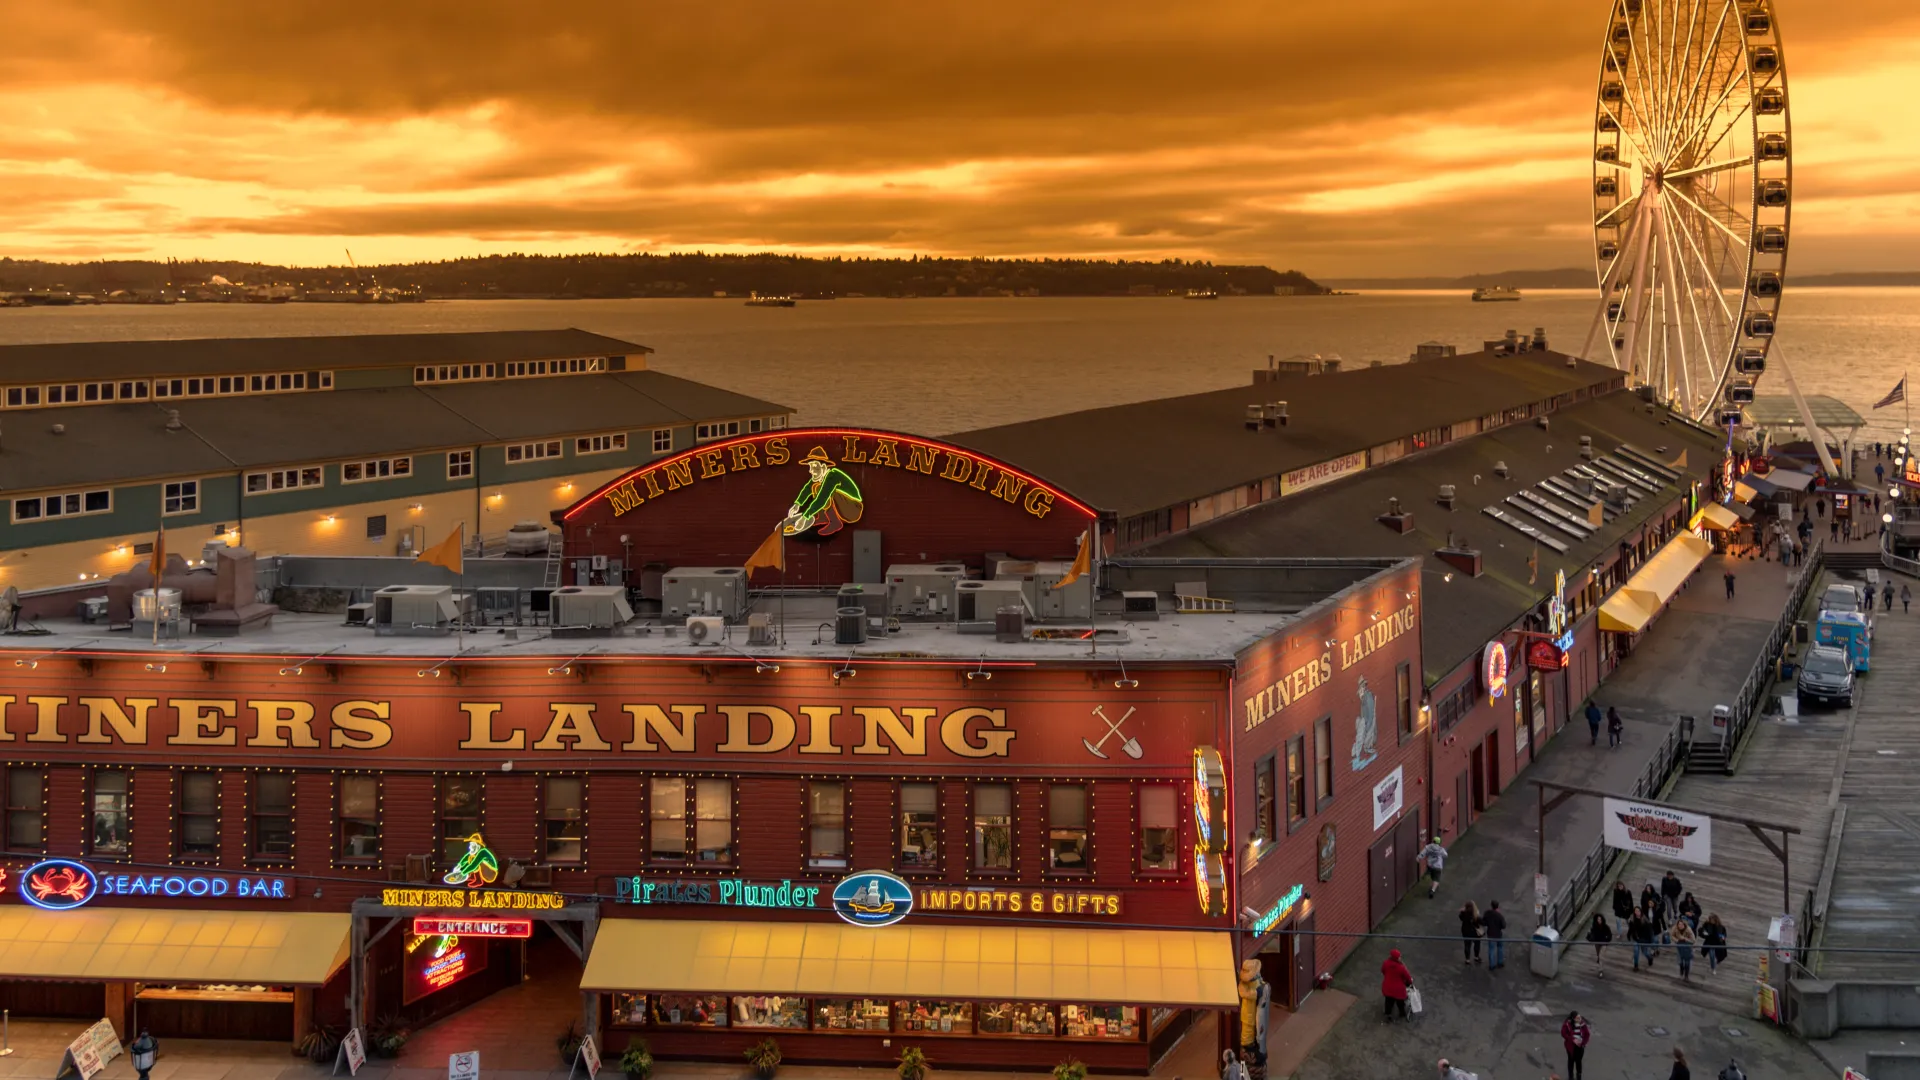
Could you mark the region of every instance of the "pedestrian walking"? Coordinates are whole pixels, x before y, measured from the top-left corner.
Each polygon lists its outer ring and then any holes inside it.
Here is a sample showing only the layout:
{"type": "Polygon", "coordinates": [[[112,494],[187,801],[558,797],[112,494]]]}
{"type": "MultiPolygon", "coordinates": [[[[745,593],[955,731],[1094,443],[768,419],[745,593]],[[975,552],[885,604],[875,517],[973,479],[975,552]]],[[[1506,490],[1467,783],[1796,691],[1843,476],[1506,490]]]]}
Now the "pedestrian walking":
{"type": "Polygon", "coordinates": [[[1504,933],[1507,925],[1498,901],[1492,901],[1480,919],[1487,941],[1487,963],[1489,972],[1504,967],[1505,946],[1504,933]]]}
{"type": "Polygon", "coordinates": [[[1464,963],[1479,963],[1481,959],[1481,916],[1477,906],[1469,899],[1459,911],[1460,934],[1463,940],[1464,963]]]}
{"type": "Polygon", "coordinates": [[[1561,1028],[1562,1037],[1567,1059],[1567,1080],[1582,1080],[1584,1052],[1591,1038],[1591,1028],[1586,1019],[1576,1010],[1568,1014],[1561,1028]]]}
{"type": "Polygon", "coordinates": [[[1667,914],[1669,923],[1678,913],[1678,907],[1685,891],[1681,882],[1673,870],[1668,870],[1663,877],[1660,890],[1667,907],[1667,914]]]}
{"type": "Polygon", "coordinates": [[[1724,572],[1724,578],[1726,597],[1729,601],[1735,597],[1735,587],[1736,579],[1734,574],[1730,569],[1724,572]]]}
{"type": "Polygon", "coordinates": [[[1672,930],[1672,940],[1675,946],[1679,972],[1683,982],[1690,982],[1690,974],[1697,937],[1692,928],[1684,919],[1675,923],[1672,930]]]}
{"type": "Polygon", "coordinates": [[[1442,1058],[1438,1063],[1440,1080],[1478,1080],[1477,1076],[1452,1065],[1448,1059],[1442,1058]]]}
{"type": "Polygon", "coordinates": [[[1882,595],[1884,604],[1883,610],[1890,612],[1894,597],[1894,589],[1890,580],[1883,585],[1882,595]]]}
{"type": "Polygon", "coordinates": [[[1621,880],[1616,880],[1612,895],[1612,909],[1615,919],[1614,931],[1618,934],[1624,934],[1627,922],[1634,914],[1634,903],[1632,893],[1621,880]]]}
{"type": "Polygon", "coordinates": [[[1613,930],[1609,927],[1605,916],[1596,912],[1592,923],[1586,935],[1586,940],[1593,946],[1594,952],[1595,970],[1599,977],[1604,977],[1604,950],[1612,942],[1614,935],[1613,930]]]}
{"type": "Polygon", "coordinates": [[[1402,1019],[1408,1019],[1407,996],[1414,984],[1413,976],[1402,960],[1401,950],[1393,949],[1382,965],[1382,985],[1384,1021],[1390,1023],[1396,1014],[1402,1019]]]}
{"type": "Polygon", "coordinates": [[[1607,714],[1607,726],[1610,748],[1617,748],[1621,743],[1623,738],[1624,726],[1623,720],[1618,711],[1617,707],[1609,707],[1607,714]]]}
{"type": "Polygon", "coordinates": [[[149,1073],[154,1068],[157,1058],[158,1044],[147,1028],[142,1027],[138,1037],[127,1047],[131,1060],[131,1065],[137,1073],[140,1080],[149,1080],[149,1073]]]}
{"type": "Polygon", "coordinates": [[[1654,953],[1652,943],[1654,939],[1652,925],[1647,920],[1644,908],[1634,911],[1628,922],[1627,935],[1631,945],[1633,970],[1639,971],[1643,957],[1651,969],[1654,953]]]}
{"type": "Polygon", "coordinates": [[[1638,903],[1643,912],[1650,907],[1660,903],[1660,895],[1652,882],[1645,882],[1638,899],[1638,903]]]}
{"type": "Polygon", "coordinates": [[[1585,716],[1589,725],[1592,745],[1597,745],[1600,732],[1604,717],[1601,710],[1595,701],[1590,700],[1586,705],[1585,716]]]}
{"type": "Polygon", "coordinates": [[[1830,540],[1837,542],[1839,538],[1840,526],[1839,520],[1835,519],[1830,522],[1830,540]]]}
{"type": "Polygon", "coordinates": [[[1687,922],[1696,933],[1699,929],[1702,910],[1700,905],[1689,890],[1684,896],[1678,906],[1678,913],[1681,919],[1687,922]]]}
{"type": "MultiPolygon", "coordinates": [[[[1656,945],[1671,944],[1670,931],[1671,924],[1663,901],[1657,899],[1649,904],[1645,916],[1651,928],[1656,945]]],[[[1658,956],[1658,947],[1654,953],[1658,956]]]]}
{"type": "Polygon", "coordinates": [[[1433,898],[1441,880],[1448,851],[1441,843],[1440,837],[1437,833],[1419,853],[1420,862],[1426,869],[1430,882],[1428,898],[1433,898]]]}
{"type": "Polygon", "coordinates": [[[1716,971],[1719,964],[1725,960],[1727,955],[1727,931],[1717,914],[1709,914],[1701,929],[1700,936],[1704,954],[1709,964],[1710,974],[1716,971]]]}
{"type": "Polygon", "coordinates": [[[1884,484],[1884,480],[1885,472],[1884,465],[1880,464],[1876,464],[1874,471],[1878,483],[1884,484]]]}
{"type": "Polygon", "coordinates": [[[1903,583],[1899,594],[1903,609],[1903,614],[1910,613],[1911,591],[1909,584],[1903,583]]]}
{"type": "Polygon", "coordinates": [[[1672,1052],[1673,1064],[1668,1080],[1691,1080],[1691,1076],[1684,1053],[1680,1048],[1676,1047],[1672,1052]]]}

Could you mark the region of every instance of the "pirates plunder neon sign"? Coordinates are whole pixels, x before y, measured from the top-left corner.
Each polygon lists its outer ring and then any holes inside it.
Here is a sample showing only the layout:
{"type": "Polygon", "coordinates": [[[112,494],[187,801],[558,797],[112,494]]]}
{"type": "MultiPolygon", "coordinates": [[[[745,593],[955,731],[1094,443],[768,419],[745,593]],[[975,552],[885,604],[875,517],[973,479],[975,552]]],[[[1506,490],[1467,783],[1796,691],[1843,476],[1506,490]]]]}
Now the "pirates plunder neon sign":
{"type": "Polygon", "coordinates": [[[782,528],[789,535],[811,530],[825,536],[858,519],[865,505],[861,491],[845,470],[849,465],[895,469],[943,479],[1018,507],[1037,520],[1047,517],[1060,502],[1091,518],[1091,508],[1036,478],[986,457],[945,444],[883,432],[842,429],[793,429],[707,444],[656,462],[611,482],[567,511],[568,520],[603,497],[617,518],[697,483],[737,473],[800,464],[809,471],[794,501],[794,512],[782,528]]]}

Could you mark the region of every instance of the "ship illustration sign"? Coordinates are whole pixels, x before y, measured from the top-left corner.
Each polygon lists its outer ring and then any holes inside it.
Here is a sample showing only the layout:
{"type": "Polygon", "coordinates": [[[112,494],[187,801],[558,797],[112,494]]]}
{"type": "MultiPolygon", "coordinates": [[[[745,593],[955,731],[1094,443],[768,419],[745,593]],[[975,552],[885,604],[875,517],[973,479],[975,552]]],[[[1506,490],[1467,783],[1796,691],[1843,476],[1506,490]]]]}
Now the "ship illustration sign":
{"type": "Polygon", "coordinates": [[[835,912],[846,922],[862,927],[883,927],[899,922],[911,912],[913,905],[913,892],[908,883],[893,874],[881,871],[864,871],[844,877],[833,890],[832,901],[835,912]]]}

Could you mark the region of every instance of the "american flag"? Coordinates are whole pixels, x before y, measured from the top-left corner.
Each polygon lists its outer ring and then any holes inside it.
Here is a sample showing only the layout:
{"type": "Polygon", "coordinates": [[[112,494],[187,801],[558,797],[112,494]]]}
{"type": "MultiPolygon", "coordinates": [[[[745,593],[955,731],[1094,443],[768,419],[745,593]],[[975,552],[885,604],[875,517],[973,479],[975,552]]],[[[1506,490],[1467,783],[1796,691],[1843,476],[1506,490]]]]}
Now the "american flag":
{"type": "Polygon", "coordinates": [[[1878,409],[1902,402],[1906,399],[1905,378],[1903,377],[1889,393],[1875,404],[1873,408],[1878,409]]]}

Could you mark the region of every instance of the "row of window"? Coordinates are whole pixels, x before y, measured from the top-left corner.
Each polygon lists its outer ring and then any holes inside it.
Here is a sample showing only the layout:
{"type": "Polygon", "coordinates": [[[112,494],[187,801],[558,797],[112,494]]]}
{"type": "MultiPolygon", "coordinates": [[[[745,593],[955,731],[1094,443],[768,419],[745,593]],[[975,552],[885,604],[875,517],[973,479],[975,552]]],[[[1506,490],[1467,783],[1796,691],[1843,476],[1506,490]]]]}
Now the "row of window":
{"type": "MultiPolygon", "coordinates": [[[[654,776],[647,781],[648,863],[721,869],[735,864],[737,839],[735,786],[731,779],[654,776]]],[[[380,865],[384,859],[382,777],[370,772],[334,775],[333,855],[342,864],[380,865]]],[[[254,771],[247,773],[247,802],[243,810],[248,858],[283,862],[294,856],[294,773],[254,771]]],[[[540,861],[561,865],[585,863],[588,783],[582,776],[550,775],[540,778],[538,825],[540,861]]],[[[971,829],[965,866],[975,871],[1012,873],[1020,828],[1011,783],[968,784],[971,829]]],[[[805,780],[803,859],[810,870],[837,871],[848,869],[852,812],[846,780],[805,780]]],[[[1083,874],[1092,870],[1091,789],[1082,783],[1052,783],[1045,790],[1046,870],[1083,874]]],[[[179,770],[175,788],[176,856],[190,861],[221,856],[222,774],[213,770],[179,770]]],[[[942,869],[941,782],[900,782],[894,838],[900,868],[908,873],[942,869]]],[[[1146,782],[1137,786],[1135,865],[1140,872],[1178,874],[1178,792],[1173,784],[1146,782]]],[[[113,859],[130,855],[132,773],[125,768],[91,769],[89,854],[113,859]]],[[[437,778],[436,821],[442,865],[454,863],[466,851],[466,836],[485,832],[485,775],[449,774],[437,778]]],[[[13,853],[43,853],[47,813],[45,769],[16,765],[6,770],[6,848],[13,853]]]]}
{"type": "Polygon", "coordinates": [[[143,401],[169,398],[248,395],[333,388],[333,372],[325,371],[316,373],[297,372],[245,375],[188,377],[156,380],[109,380],[36,386],[11,386],[6,388],[4,402],[9,408],[90,404],[120,401],[143,401]]]}
{"type": "Polygon", "coordinates": [[[702,442],[748,434],[756,434],[766,430],[778,430],[786,428],[786,418],[782,416],[763,418],[753,418],[746,420],[719,421],[696,424],[695,442],[702,442]]]}
{"type": "MultiPolygon", "coordinates": [[[[1322,810],[1334,799],[1336,784],[1332,717],[1327,715],[1313,724],[1311,777],[1307,757],[1306,734],[1290,738],[1284,748],[1284,791],[1281,787],[1281,754],[1269,754],[1254,763],[1254,820],[1250,829],[1252,839],[1270,843],[1301,826],[1310,815],[1322,810]]],[[[1395,730],[1400,739],[1411,737],[1417,726],[1411,665],[1402,663],[1397,669],[1394,702],[1395,730]]]]}
{"type": "Polygon", "coordinates": [[[93,490],[24,497],[12,500],[12,516],[15,523],[28,521],[108,513],[113,509],[112,489],[93,490]]]}
{"type": "Polygon", "coordinates": [[[767,995],[743,996],[617,993],[613,995],[613,1024],[621,1027],[774,1029],[825,1032],[869,1032],[926,1035],[995,1035],[1134,1040],[1144,1037],[1137,1006],[1014,1001],[985,1002],[856,998],[813,998],[767,995]]]}

